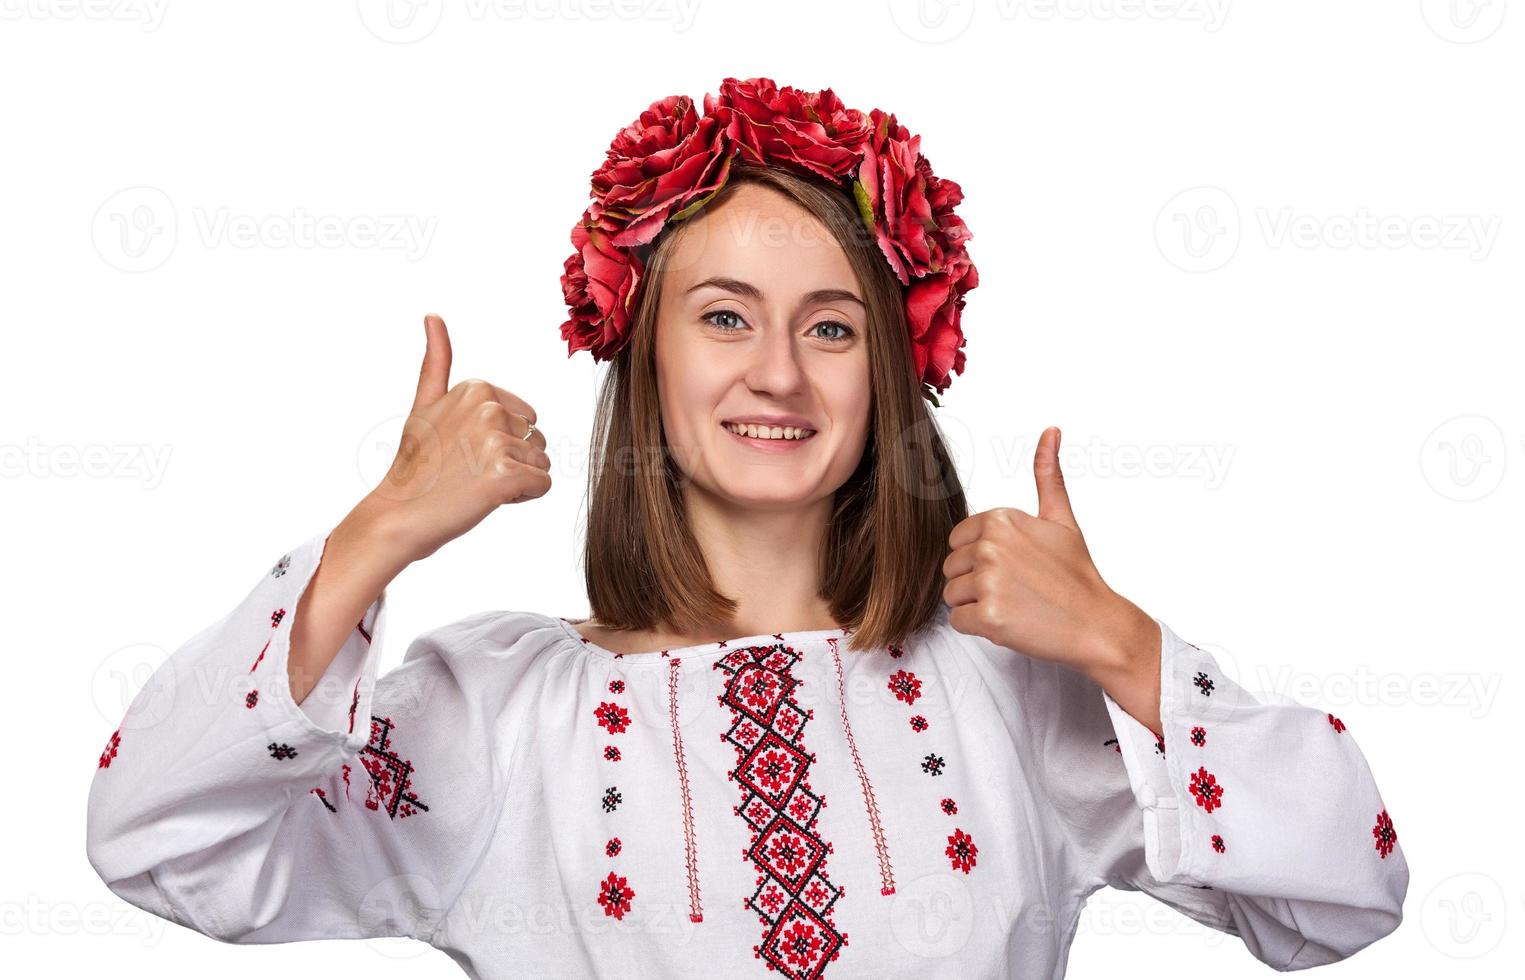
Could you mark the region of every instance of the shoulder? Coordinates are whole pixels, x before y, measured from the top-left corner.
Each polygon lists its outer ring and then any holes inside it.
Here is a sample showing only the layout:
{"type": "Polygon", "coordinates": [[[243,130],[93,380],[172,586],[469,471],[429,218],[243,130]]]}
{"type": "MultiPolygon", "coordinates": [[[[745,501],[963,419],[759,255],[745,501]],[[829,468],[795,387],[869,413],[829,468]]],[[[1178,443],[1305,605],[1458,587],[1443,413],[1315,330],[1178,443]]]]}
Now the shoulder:
{"type": "Polygon", "coordinates": [[[1100,687],[1089,677],[1064,665],[1034,657],[996,643],[980,635],[963,633],[952,626],[946,602],[925,629],[946,669],[968,671],[1001,705],[1018,709],[1034,728],[1052,733],[1062,729],[1104,730],[1109,725],[1100,687]]]}
{"type": "Polygon", "coordinates": [[[560,617],[524,610],[490,610],[476,613],[427,630],[410,641],[403,659],[404,666],[417,662],[426,662],[455,674],[461,683],[487,688],[515,682],[525,674],[543,666],[556,655],[569,649],[571,637],[560,617]]]}

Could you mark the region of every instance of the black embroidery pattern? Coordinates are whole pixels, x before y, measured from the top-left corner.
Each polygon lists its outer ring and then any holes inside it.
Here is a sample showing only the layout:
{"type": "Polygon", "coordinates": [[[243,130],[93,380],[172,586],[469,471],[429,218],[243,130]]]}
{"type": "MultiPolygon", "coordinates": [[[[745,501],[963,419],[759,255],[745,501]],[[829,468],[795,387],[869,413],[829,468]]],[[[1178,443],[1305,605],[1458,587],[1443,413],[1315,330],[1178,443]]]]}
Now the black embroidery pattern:
{"type": "Polygon", "coordinates": [[[392,746],[394,723],[391,718],[372,715],[370,739],[360,752],[361,763],[371,777],[365,804],[369,809],[384,811],[391,819],[404,818],[429,809],[413,791],[412,783],[415,770],[410,760],[402,758],[392,746]]]}

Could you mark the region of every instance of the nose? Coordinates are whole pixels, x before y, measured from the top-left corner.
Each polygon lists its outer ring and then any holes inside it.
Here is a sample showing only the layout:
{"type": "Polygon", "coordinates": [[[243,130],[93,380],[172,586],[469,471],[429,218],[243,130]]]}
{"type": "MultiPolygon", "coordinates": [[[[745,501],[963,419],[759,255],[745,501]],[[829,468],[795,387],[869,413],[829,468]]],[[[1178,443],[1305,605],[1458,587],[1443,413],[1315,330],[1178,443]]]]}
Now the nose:
{"type": "Polygon", "coordinates": [[[781,398],[802,392],[806,386],[806,376],[791,331],[788,327],[761,330],[761,337],[751,350],[746,372],[746,382],[753,391],[768,394],[781,398]]]}

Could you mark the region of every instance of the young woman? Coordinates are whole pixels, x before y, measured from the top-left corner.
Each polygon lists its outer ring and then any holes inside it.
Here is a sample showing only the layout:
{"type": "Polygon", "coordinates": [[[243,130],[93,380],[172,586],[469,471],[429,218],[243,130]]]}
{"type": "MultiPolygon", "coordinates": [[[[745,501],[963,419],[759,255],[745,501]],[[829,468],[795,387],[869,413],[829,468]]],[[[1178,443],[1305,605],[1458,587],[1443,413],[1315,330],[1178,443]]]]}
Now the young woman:
{"type": "Polygon", "coordinates": [[[113,892],[140,908],[230,943],[410,935],[443,950],[472,976],[1061,977],[1084,901],[1103,885],[1144,891],[1196,921],[1242,938],[1254,957],[1285,971],[1342,959],[1397,928],[1409,874],[1365,757],[1339,718],[1309,705],[1259,701],[1223,674],[1216,660],[1109,588],[1094,567],[1059,474],[1057,429],[1044,431],[1035,459],[1038,513],[1002,508],[972,516],[927,405],[963,367],[960,309],[976,281],[955,183],[937,177],[895,117],[846,109],[834,95],[727,78],[718,97],[658,101],[614,139],[567,259],[565,340],[613,363],[600,395],[585,558],[592,620],[522,610],[483,612],[415,638],[399,667],[377,677],[390,581],[502,505],[542,496],[551,483],[537,412],[513,393],[475,378],[452,385],[445,323],[426,318],[426,355],[397,461],[385,480],[337,525],[287,552],[229,613],[178,648],[131,705],[100,759],[89,800],[88,857],[113,892]]]}

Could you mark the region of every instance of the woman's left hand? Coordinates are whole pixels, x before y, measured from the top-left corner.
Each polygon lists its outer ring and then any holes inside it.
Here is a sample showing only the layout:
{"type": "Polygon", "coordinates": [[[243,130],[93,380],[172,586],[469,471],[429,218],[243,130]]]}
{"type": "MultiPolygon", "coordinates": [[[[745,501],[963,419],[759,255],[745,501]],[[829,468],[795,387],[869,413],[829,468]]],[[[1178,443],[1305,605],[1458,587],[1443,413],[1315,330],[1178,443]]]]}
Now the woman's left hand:
{"type": "Polygon", "coordinates": [[[1058,461],[1059,429],[1052,426],[1041,434],[1033,463],[1039,503],[1037,517],[1015,508],[996,508],[969,516],[955,527],[948,538],[950,552],[941,569],[948,580],[942,596],[951,607],[950,624],[961,633],[982,636],[999,645],[1036,658],[1057,662],[1111,685],[1120,678],[1147,677],[1151,668],[1157,669],[1161,633],[1152,617],[1110,588],[1098,573],[1072,511],[1058,461]]]}

